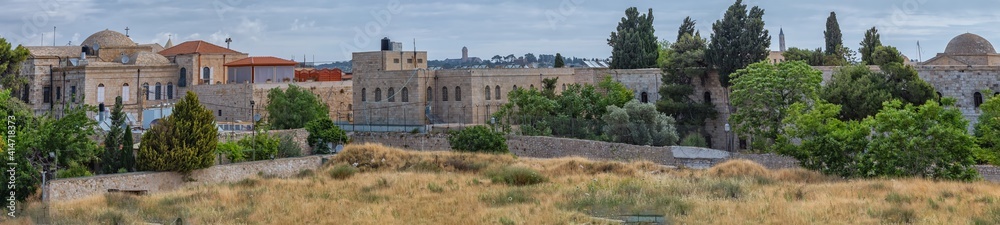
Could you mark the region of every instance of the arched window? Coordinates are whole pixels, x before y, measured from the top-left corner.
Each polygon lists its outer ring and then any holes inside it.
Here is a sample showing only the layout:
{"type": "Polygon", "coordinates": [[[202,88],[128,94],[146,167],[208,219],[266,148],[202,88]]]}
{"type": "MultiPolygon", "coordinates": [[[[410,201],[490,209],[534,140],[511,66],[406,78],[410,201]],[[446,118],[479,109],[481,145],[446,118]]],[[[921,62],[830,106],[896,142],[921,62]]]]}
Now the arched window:
{"type": "Polygon", "coordinates": [[[704,102],[702,103],[708,104],[712,104],[712,100],[711,93],[706,91],[703,95],[704,102]]]}
{"type": "Polygon", "coordinates": [[[426,99],[427,102],[432,102],[433,100],[433,89],[430,87],[428,87],[426,93],[427,94],[426,99]]]}
{"type": "Polygon", "coordinates": [[[174,97],[174,86],[172,82],[168,82],[166,90],[167,99],[173,99],[174,97]]]}
{"type": "Polygon", "coordinates": [[[983,102],[983,96],[980,92],[976,92],[975,94],[974,92],[974,105],[977,109],[983,102]]]}
{"type": "Polygon", "coordinates": [[[488,86],[486,86],[485,91],[485,99],[487,100],[491,100],[491,88],[488,86]]]}
{"type": "Polygon", "coordinates": [[[130,98],[130,87],[128,83],[124,83],[122,87],[122,92],[120,96],[122,96],[122,101],[124,102],[128,102],[130,98]]]}
{"type": "Polygon", "coordinates": [[[187,69],[185,68],[181,68],[179,73],[178,87],[186,87],[186,81],[187,69]]]}
{"type": "Polygon", "coordinates": [[[161,83],[157,82],[155,88],[155,99],[157,100],[161,100],[162,98],[162,87],[161,83]]]}
{"type": "Polygon", "coordinates": [[[443,87],[442,90],[442,101],[448,101],[448,91],[447,87],[443,87]]]}
{"type": "Polygon", "coordinates": [[[361,93],[361,101],[364,102],[366,101],[366,88],[362,88],[361,93]]]}
{"type": "Polygon", "coordinates": [[[397,94],[392,86],[388,90],[387,96],[388,102],[395,102],[395,97],[397,94]]]}
{"type": "Polygon", "coordinates": [[[202,80],[203,80],[202,84],[211,84],[211,72],[212,74],[211,68],[207,67],[204,67],[202,70],[202,80]]]}
{"type": "Polygon", "coordinates": [[[500,100],[501,98],[501,91],[499,85],[495,86],[495,98],[496,100],[500,100]]]}
{"type": "Polygon", "coordinates": [[[461,101],[461,91],[460,87],[456,86],[455,91],[455,101],[461,101]]]}
{"type": "Polygon", "coordinates": [[[534,90],[535,89],[532,83],[530,86],[530,89],[534,90]]]}
{"type": "Polygon", "coordinates": [[[381,100],[381,90],[380,88],[376,88],[374,94],[375,95],[374,98],[375,98],[374,101],[376,102],[380,102],[381,100]]]}
{"type": "Polygon", "coordinates": [[[99,84],[97,88],[97,95],[96,93],[98,103],[104,103],[105,101],[105,88],[104,84],[99,84]]]}
{"type": "Polygon", "coordinates": [[[409,102],[408,95],[408,89],[407,87],[403,87],[401,90],[400,95],[401,93],[401,101],[404,102],[409,102]]]}
{"type": "Polygon", "coordinates": [[[562,91],[565,91],[566,89],[566,84],[562,84],[562,91]]]}
{"type": "Polygon", "coordinates": [[[517,85],[513,85],[512,89],[510,90],[514,91],[512,90],[517,90],[517,85]]]}
{"type": "Polygon", "coordinates": [[[152,100],[152,96],[150,93],[150,88],[148,83],[143,83],[142,87],[144,88],[141,91],[140,89],[140,93],[144,93],[145,99],[146,100],[152,100]]]}
{"type": "Polygon", "coordinates": [[[648,94],[647,92],[643,92],[642,91],[640,99],[641,98],[640,102],[641,101],[643,103],[649,103],[648,94]]]}

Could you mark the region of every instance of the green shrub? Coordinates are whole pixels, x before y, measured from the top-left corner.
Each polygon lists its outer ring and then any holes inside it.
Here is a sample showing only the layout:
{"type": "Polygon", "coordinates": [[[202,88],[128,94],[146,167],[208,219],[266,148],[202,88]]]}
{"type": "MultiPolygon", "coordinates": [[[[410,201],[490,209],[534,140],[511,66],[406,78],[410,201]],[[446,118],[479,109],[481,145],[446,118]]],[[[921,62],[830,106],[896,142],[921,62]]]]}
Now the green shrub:
{"type": "Polygon", "coordinates": [[[279,156],[277,155],[279,147],[281,141],[277,135],[273,135],[266,133],[260,133],[251,136],[247,136],[236,142],[241,148],[242,146],[243,156],[249,161],[267,160],[279,156]]]}
{"type": "Polygon", "coordinates": [[[704,137],[697,133],[691,133],[686,136],[683,139],[680,144],[680,146],[700,147],[707,148],[708,146],[706,139],[704,137]]]}
{"type": "Polygon", "coordinates": [[[434,183],[429,183],[427,186],[428,190],[435,193],[440,193],[444,191],[444,188],[434,183]]]}
{"type": "Polygon", "coordinates": [[[508,185],[523,186],[536,184],[546,182],[547,178],[532,169],[520,167],[512,167],[508,166],[497,170],[487,172],[487,176],[495,183],[503,183],[508,185]]]}
{"type": "Polygon", "coordinates": [[[458,151],[469,152],[494,153],[509,153],[508,147],[506,143],[506,138],[503,133],[491,131],[487,126],[473,126],[460,131],[451,132],[451,135],[447,138],[452,148],[458,151]]]}
{"type": "Polygon", "coordinates": [[[298,157],[302,155],[302,150],[300,146],[296,143],[291,135],[279,135],[278,156],[281,158],[298,157]]]}
{"type": "Polygon", "coordinates": [[[346,143],[348,139],[346,133],[337,126],[333,121],[328,118],[321,118],[306,124],[305,128],[309,133],[307,140],[308,144],[313,147],[313,154],[329,154],[334,152],[326,143],[332,143],[333,146],[346,143]]]}
{"type": "Polygon", "coordinates": [[[57,177],[60,178],[67,178],[80,177],[93,176],[93,174],[86,168],[82,166],[73,166],[73,167],[66,169],[64,169],[57,171],[57,177]]]}
{"type": "Polygon", "coordinates": [[[728,180],[724,180],[709,187],[709,191],[716,197],[721,198],[727,198],[736,199],[740,198],[743,194],[742,186],[738,183],[734,181],[728,180]]]}
{"type": "Polygon", "coordinates": [[[152,128],[143,135],[140,148],[136,155],[137,163],[141,170],[154,171],[173,171],[183,173],[212,166],[215,160],[215,153],[218,137],[218,129],[215,125],[215,116],[199,102],[197,93],[188,91],[183,99],[176,104],[171,115],[152,128]]]}
{"type": "Polygon", "coordinates": [[[245,161],[246,160],[242,150],[241,146],[234,142],[227,142],[223,143],[219,143],[216,148],[216,153],[225,155],[229,161],[233,163],[245,161]]]}
{"type": "Polygon", "coordinates": [[[338,165],[334,165],[332,169],[330,170],[329,174],[332,178],[340,180],[346,179],[352,176],[359,171],[358,170],[358,169],[350,165],[346,164],[336,164],[338,165]]]}

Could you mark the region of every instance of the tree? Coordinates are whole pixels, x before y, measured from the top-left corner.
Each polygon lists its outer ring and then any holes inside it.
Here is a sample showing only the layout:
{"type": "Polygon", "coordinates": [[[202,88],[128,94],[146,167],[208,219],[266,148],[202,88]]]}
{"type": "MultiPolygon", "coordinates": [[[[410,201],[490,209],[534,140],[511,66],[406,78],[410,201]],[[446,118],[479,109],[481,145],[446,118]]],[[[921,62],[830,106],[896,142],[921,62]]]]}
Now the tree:
{"type": "Polygon", "coordinates": [[[683,20],[682,25],[678,28],[677,42],[680,42],[682,38],[686,35],[689,35],[696,36],[695,31],[696,21],[692,19],[688,16],[683,20]]]}
{"type": "Polygon", "coordinates": [[[556,68],[563,68],[565,65],[564,60],[560,53],[557,53],[555,57],[554,66],[556,68]]]}
{"type": "Polygon", "coordinates": [[[556,92],[556,86],[558,81],[558,77],[553,77],[555,78],[544,78],[542,81],[542,95],[550,99],[555,99],[556,97],[555,90],[556,92]]]}
{"type": "Polygon", "coordinates": [[[723,87],[730,87],[730,74],[751,64],[764,60],[768,57],[771,38],[764,26],[763,16],[764,10],[755,6],[748,12],[746,5],[742,4],[742,0],[737,0],[726,12],[723,18],[713,23],[713,32],[706,56],[708,63],[719,72],[719,78],[723,87]]]}
{"type": "Polygon", "coordinates": [[[880,40],[880,36],[876,27],[872,27],[872,28],[866,31],[865,36],[862,42],[860,43],[861,47],[858,52],[861,54],[861,59],[864,65],[876,65],[874,62],[873,57],[875,49],[883,45],[880,40]]]}
{"type": "Polygon", "coordinates": [[[449,143],[454,150],[465,152],[475,152],[501,154],[509,153],[508,147],[506,143],[506,138],[502,132],[495,132],[484,126],[474,126],[458,131],[451,132],[448,138],[449,143]]]}
{"type": "Polygon", "coordinates": [[[871,58],[871,63],[874,65],[885,65],[891,63],[898,63],[902,64],[906,62],[902,55],[895,47],[889,46],[879,46],[874,49],[871,58]]]}
{"type": "Polygon", "coordinates": [[[495,55],[492,59],[495,63],[500,63],[503,58],[503,57],[499,55],[495,55]]]}
{"type": "Polygon", "coordinates": [[[652,104],[647,104],[632,100],[620,108],[614,105],[606,107],[608,112],[601,118],[606,124],[604,128],[606,134],[615,142],[639,145],[666,146],[675,144],[678,139],[678,135],[674,126],[674,120],[665,114],[658,112],[652,104]]]}
{"type": "Polygon", "coordinates": [[[781,133],[782,122],[787,113],[788,108],[793,104],[799,102],[812,103],[817,100],[822,80],[821,72],[800,61],[792,61],[775,64],[764,62],[755,63],[732,74],[733,82],[731,104],[738,109],[730,116],[730,120],[735,126],[735,132],[744,138],[751,137],[753,150],[774,151],[773,146],[776,140],[781,133]]]}
{"type": "Polygon", "coordinates": [[[175,105],[174,112],[160,123],[154,126],[142,136],[141,144],[137,156],[138,165],[140,170],[149,171],[172,171],[186,174],[195,170],[209,167],[213,165],[214,155],[218,141],[218,133],[213,114],[200,103],[196,93],[188,91],[185,97],[175,105]]]}
{"type": "Polygon", "coordinates": [[[882,103],[894,98],[893,93],[889,90],[888,85],[889,80],[885,78],[884,74],[874,72],[864,65],[855,65],[840,68],[832,74],[832,79],[822,89],[821,94],[821,98],[828,102],[842,106],[842,110],[839,110],[838,118],[842,120],[847,120],[860,121],[869,116],[872,116],[882,109],[882,103]]]}
{"type": "Polygon", "coordinates": [[[616,69],[626,69],[651,68],[657,65],[656,61],[658,57],[657,39],[654,33],[653,20],[653,10],[650,8],[647,14],[640,15],[636,7],[630,7],[625,11],[625,15],[619,23],[616,32],[612,32],[608,40],[608,44],[612,47],[612,61],[609,68],[616,69]]]}
{"type": "Polygon", "coordinates": [[[21,86],[27,83],[27,79],[18,77],[20,70],[21,63],[27,59],[30,53],[27,49],[20,45],[15,48],[12,48],[12,44],[8,42],[5,38],[0,38],[0,89],[7,89],[16,91],[23,87],[21,86]]]}
{"type": "Polygon", "coordinates": [[[538,61],[537,57],[533,54],[532,53],[528,53],[524,55],[524,59],[525,59],[527,63],[533,63],[538,62],[538,61]]]}
{"type": "Polygon", "coordinates": [[[825,57],[823,53],[822,49],[818,48],[814,50],[802,49],[793,47],[782,53],[782,55],[786,61],[802,61],[806,63],[811,66],[823,66],[825,57]]]}
{"type": "MultiPolygon", "coordinates": [[[[32,124],[37,124],[33,115],[25,104],[11,97],[11,91],[7,89],[0,89],[0,121],[4,122],[0,129],[0,143],[3,144],[0,151],[5,157],[0,157],[0,162],[9,167],[13,166],[16,171],[39,171],[41,169],[39,158],[29,158],[38,154],[30,151],[36,149],[21,142],[36,142],[32,139],[45,138],[37,136],[26,136],[25,134],[35,130],[32,124]],[[15,143],[13,153],[9,147],[11,143],[15,143]]],[[[42,177],[38,173],[32,172],[17,172],[11,180],[11,174],[4,174],[2,183],[7,184],[13,182],[18,185],[0,185],[0,190],[6,196],[9,194],[14,196],[17,201],[23,201],[35,193],[38,189],[42,177]]]]}
{"type": "Polygon", "coordinates": [[[265,132],[258,134],[244,137],[236,142],[242,152],[241,154],[246,161],[256,161],[272,159],[277,156],[278,150],[280,143],[280,137],[265,132]]]}
{"type": "Polygon", "coordinates": [[[131,130],[126,123],[126,116],[123,111],[122,96],[117,96],[111,114],[111,125],[104,141],[104,152],[102,157],[103,173],[108,174],[123,172],[135,172],[135,160],[133,146],[132,134],[131,130]]]}
{"type": "Polygon", "coordinates": [[[840,49],[843,45],[842,35],[838,20],[835,12],[831,12],[829,17],[827,19],[826,25],[826,29],[824,33],[826,48],[825,54],[829,55],[841,55],[840,49]]]}
{"type": "MultiPolygon", "coordinates": [[[[287,90],[283,91],[278,88],[271,89],[268,94],[269,103],[265,109],[269,112],[268,121],[273,129],[296,129],[303,128],[308,122],[322,118],[329,118],[329,113],[327,105],[320,100],[316,95],[307,90],[296,85],[289,85],[287,90]]],[[[390,95],[395,95],[398,93],[387,93],[390,95]]]]}
{"type": "Polygon", "coordinates": [[[804,168],[821,172],[825,174],[843,177],[853,177],[857,174],[856,156],[867,148],[868,143],[867,139],[870,129],[859,121],[843,121],[836,118],[842,113],[840,105],[820,102],[809,108],[805,103],[795,103],[788,109],[788,114],[783,121],[783,135],[778,139],[779,153],[796,158],[804,168]],[[791,141],[797,139],[797,144],[791,141]]]}
{"type": "Polygon", "coordinates": [[[865,121],[871,127],[868,148],[857,156],[858,177],[908,177],[912,176],[936,179],[961,180],[972,180],[977,178],[978,174],[974,168],[973,152],[976,147],[975,139],[966,132],[968,123],[958,108],[945,106],[953,106],[955,99],[945,99],[942,104],[932,101],[922,105],[904,104],[897,100],[886,102],[884,108],[876,116],[865,121]]]}
{"type": "Polygon", "coordinates": [[[1000,95],[994,95],[982,104],[979,108],[982,112],[978,119],[978,122],[975,126],[975,135],[981,151],[977,152],[976,156],[978,163],[987,163],[995,165],[1000,165],[1000,137],[1000,95]]]}
{"type": "Polygon", "coordinates": [[[887,84],[887,88],[892,94],[894,98],[904,101],[904,103],[908,103],[916,105],[922,105],[926,102],[934,99],[937,97],[935,88],[920,78],[915,68],[909,65],[905,65],[901,63],[894,62],[879,66],[885,77],[887,84]]]}
{"type": "Polygon", "coordinates": [[[326,144],[330,143],[334,146],[346,143],[348,139],[346,133],[342,130],[329,118],[321,118],[308,123],[306,129],[309,133],[307,140],[308,144],[313,147],[314,154],[329,154],[335,150],[326,144]]]}
{"type": "Polygon", "coordinates": [[[679,133],[689,136],[691,132],[701,132],[706,120],[716,117],[717,113],[713,102],[698,102],[691,97],[694,93],[694,80],[699,79],[703,81],[707,78],[707,63],[705,59],[705,52],[707,48],[705,39],[693,33],[685,33],[678,42],[670,46],[670,56],[662,69],[663,73],[661,79],[662,85],[659,92],[662,97],[656,102],[657,109],[661,112],[676,119],[679,133]]]}
{"type": "Polygon", "coordinates": [[[668,41],[664,40],[661,40],[658,44],[658,50],[659,52],[657,62],[657,66],[658,68],[662,68],[666,67],[669,62],[672,53],[671,48],[672,44],[668,41]]]}

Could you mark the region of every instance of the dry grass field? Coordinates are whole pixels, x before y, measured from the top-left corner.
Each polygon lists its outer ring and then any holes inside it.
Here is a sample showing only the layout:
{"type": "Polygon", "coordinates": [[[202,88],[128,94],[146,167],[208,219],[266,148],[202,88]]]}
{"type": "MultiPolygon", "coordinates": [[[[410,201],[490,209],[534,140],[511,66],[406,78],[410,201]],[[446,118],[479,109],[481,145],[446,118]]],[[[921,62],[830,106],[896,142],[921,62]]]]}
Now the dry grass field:
{"type": "MultiPolygon", "coordinates": [[[[914,179],[892,180],[843,180],[830,178],[805,170],[768,170],[749,161],[731,161],[706,170],[671,169],[649,162],[600,162],[577,158],[549,159],[520,159],[505,155],[483,155],[447,152],[411,152],[374,145],[351,145],[320,171],[302,171],[297,177],[285,178],[260,177],[229,184],[191,187],[176,191],[145,196],[109,195],[53,204],[49,216],[54,224],[134,224],[149,222],[169,224],[181,217],[186,224],[614,224],[616,216],[637,214],[662,215],[672,224],[1000,224],[1000,187],[988,182],[965,183],[914,179]]],[[[42,205],[33,202],[26,213],[36,219],[42,218],[42,205]]],[[[7,223],[16,224],[36,224],[29,217],[7,223]]]]}

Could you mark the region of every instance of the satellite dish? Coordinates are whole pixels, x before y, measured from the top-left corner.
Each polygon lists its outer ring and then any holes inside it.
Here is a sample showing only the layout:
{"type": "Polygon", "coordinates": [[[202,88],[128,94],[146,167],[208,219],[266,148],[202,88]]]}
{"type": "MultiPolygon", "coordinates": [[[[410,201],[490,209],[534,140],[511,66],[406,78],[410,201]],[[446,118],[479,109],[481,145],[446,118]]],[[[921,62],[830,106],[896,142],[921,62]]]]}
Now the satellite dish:
{"type": "Polygon", "coordinates": [[[126,55],[123,54],[121,58],[122,65],[123,64],[125,64],[129,62],[130,58],[126,55]]]}
{"type": "Polygon", "coordinates": [[[94,44],[92,48],[94,51],[98,51],[100,49],[100,45],[98,44],[94,44]]]}

